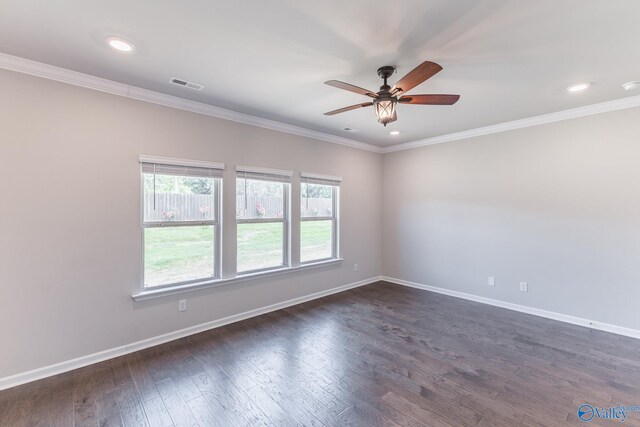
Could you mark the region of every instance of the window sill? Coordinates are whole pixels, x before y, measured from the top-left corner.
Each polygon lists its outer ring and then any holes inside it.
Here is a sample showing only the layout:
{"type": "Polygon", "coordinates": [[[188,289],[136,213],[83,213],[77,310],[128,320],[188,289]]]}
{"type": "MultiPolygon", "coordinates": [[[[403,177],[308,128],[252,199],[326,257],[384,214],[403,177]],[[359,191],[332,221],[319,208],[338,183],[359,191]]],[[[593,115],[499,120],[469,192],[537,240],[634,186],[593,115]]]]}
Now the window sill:
{"type": "Polygon", "coordinates": [[[281,275],[293,272],[342,263],[343,258],[339,258],[317,262],[304,264],[297,266],[280,268],[272,270],[240,275],[233,278],[209,280],[188,284],[156,289],[151,288],[145,289],[141,289],[132,295],[133,301],[140,301],[162,297],[198,290],[227,285],[262,278],[281,275]]]}

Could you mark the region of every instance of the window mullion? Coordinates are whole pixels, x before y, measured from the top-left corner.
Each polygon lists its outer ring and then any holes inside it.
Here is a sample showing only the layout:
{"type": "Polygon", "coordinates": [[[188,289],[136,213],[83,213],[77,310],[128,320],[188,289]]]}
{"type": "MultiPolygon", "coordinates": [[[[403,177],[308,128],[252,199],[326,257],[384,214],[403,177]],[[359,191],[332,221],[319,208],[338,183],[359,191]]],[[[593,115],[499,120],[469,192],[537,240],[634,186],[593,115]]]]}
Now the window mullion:
{"type": "Polygon", "coordinates": [[[282,207],[283,217],[283,231],[282,229],[283,237],[283,246],[282,250],[283,254],[283,260],[282,262],[284,266],[290,266],[290,257],[289,250],[290,246],[289,237],[290,236],[289,229],[289,225],[288,221],[289,215],[288,209],[289,205],[289,196],[290,184],[286,184],[282,183],[283,193],[283,203],[282,207]]]}

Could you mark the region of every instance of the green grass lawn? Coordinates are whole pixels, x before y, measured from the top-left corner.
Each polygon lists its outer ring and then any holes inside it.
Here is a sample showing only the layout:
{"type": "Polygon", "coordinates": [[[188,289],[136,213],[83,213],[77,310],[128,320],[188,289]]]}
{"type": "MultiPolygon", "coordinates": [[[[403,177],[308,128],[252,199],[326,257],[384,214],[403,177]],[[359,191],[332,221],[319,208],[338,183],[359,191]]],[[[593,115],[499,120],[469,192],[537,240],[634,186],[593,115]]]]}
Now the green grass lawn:
{"type": "Polygon", "coordinates": [[[200,226],[190,227],[162,227],[145,229],[145,285],[159,285],[209,277],[213,274],[214,231],[213,226],[200,226]]]}
{"type": "MultiPolygon", "coordinates": [[[[214,234],[212,226],[191,226],[187,227],[162,227],[145,229],[145,285],[159,285],[209,277],[213,274],[213,262],[214,234]]],[[[246,271],[282,265],[282,223],[258,223],[256,224],[239,224],[237,229],[238,271],[246,271]]],[[[303,261],[331,257],[331,221],[302,221],[301,226],[301,257],[303,261]]]]}
{"type": "Polygon", "coordinates": [[[321,221],[301,221],[301,263],[318,259],[330,258],[332,255],[331,239],[332,235],[332,221],[321,221]]]}
{"type": "Polygon", "coordinates": [[[283,265],[283,223],[246,223],[237,225],[237,268],[238,272],[248,271],[265,268],[283,265]]]}

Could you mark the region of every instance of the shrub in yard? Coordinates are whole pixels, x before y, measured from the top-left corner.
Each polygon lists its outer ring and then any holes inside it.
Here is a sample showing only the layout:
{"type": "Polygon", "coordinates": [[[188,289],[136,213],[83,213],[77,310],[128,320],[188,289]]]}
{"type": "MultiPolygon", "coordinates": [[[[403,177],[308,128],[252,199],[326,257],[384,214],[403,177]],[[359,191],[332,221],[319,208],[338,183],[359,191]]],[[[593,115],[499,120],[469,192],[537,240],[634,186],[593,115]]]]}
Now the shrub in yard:
{"type": "Polygon", "coordinates": [[[162,212],[163,219],[167,220],[172,221],[176,219],[178,215],[178,211],[175,209],[169,209],[162,212]]]}

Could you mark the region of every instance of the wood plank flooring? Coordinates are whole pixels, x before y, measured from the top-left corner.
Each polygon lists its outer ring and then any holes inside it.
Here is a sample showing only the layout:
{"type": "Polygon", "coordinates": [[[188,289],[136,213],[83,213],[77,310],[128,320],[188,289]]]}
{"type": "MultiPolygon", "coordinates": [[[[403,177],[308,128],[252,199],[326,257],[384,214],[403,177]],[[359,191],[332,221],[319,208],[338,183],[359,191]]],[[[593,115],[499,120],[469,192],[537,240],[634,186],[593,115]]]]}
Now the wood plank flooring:
{"type": "MultiPolygon", "coordinates": [[[[297,426],[391,426],[529,426],[582,425],[576,410],[583,402],[602,407],[617,405],[640,405],[640,341],[423,291],[380,282],[299,305],[29,384],[0,392],[0,426],[297,426]]],[[[624,426],[640,426],[640,413],[629,413],[624,426]]],[[[617,421],[593,419],[588,425],[617,425],[617,421]]]]}

